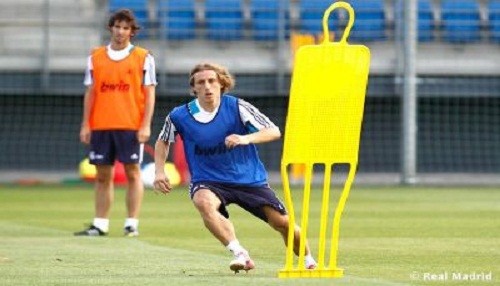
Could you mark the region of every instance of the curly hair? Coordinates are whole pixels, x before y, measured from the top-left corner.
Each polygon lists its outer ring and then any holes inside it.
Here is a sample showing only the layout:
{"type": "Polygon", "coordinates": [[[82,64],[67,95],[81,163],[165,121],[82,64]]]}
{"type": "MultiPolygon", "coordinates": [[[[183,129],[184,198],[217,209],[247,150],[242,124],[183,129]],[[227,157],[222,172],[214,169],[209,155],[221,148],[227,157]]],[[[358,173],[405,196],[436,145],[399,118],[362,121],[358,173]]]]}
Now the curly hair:
{"type": "Polygon", "coordinates": [[[195,66],[191,71],[189,77],[189,83],[191,87],[194,87],[194,75],[201,71],[210,70],[214,71],[217,75],[219,82],[221,85],[221,94],[222,94],[232,89],[235,85],[235,80],[233,76],[229,72],[226,67],[213,63],[200,63],[195,66]]]}
{"type": "Polygon", "coordinates": [[[137,21],[132,11],[128,9],[121,9],[112,14],[109,19],[108,24],[108,28],[112,28],[115,24],[116,21],[123,21],[127,22],[130,26],[132,31],[132,36],[134,36],[138,33],[136,32],[141,29],[137,22],[137,21]]]}

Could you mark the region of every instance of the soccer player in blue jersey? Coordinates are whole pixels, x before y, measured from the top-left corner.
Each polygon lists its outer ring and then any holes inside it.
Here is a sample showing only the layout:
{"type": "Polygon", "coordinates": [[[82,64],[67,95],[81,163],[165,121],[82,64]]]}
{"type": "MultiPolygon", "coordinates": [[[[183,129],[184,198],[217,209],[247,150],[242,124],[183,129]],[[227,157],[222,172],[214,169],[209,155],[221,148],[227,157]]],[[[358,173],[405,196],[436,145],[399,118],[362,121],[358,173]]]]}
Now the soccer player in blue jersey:
{"type": "MultiPolygon", "coordinates": [[[[169,145],[175,141],[175,135],[179,134],[183,139],[186,158],[191,174],[190,195],[193,203],[199,212],[207,229],[235,256],[230,263],[230,269],[236,272],[243,270],[247,271],[253,269],[255,265],[248,252],[238,241],[226,206],[234,203],[267,223],[281,234],[286,244],[289,225],[289,220],[284,206],[267,183],[267,172],[259,157],[255,144],[267,142],[279,139],[281,135],[279,128],[251,104],[226,93],[234,86],[234,79],[226,68],[212,63],[202,63],[195,66],[190,73],[189,83],[193,94],[196,98],[187,104],[176,107],[168,114],[155,146],[155,162],[156,168],[154,185],[156,190],[166,194],[173,189],[164,171],[164,165],[169,152],[169,145]]],[[[306,245],[305,266],[313,270],[317,265],[306,245]]],[[[300,237],[300,228],[295,226],[294,251],[298,256],[300,237]]]]}

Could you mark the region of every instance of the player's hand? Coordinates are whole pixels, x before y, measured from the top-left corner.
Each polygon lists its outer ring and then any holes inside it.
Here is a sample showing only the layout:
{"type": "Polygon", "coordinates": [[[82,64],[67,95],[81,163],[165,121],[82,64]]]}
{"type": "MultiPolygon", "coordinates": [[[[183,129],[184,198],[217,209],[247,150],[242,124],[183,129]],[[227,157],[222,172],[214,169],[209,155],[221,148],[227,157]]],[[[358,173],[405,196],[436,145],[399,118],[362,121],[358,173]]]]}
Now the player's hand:
{"type": "Polygon", "coordinates": [[[151,130],[149,126],[145,126],[147,127],[142,127],[138,130],[137,134],[137,138],[139,143],[146,143],[149,139],[151,134],[151,130]]]}
{"type": "Polygon", "coordinates": [[[83,143],[88,145],[90,142],[91,132],[89,126],[85,125],[83,127],[82,125],[80,132],[79,137],[80,135],[80,141],[83,143]]]}
{"type": "Polygon", "coordinates": [[[156,192],[160,192],[164,194],[167,194],[171,192],[172,188],[172,187],[168,178],[165,174],[166,173],[156,173],[155,176],[154,182],[153,184],[155,193],[156,192]]]}
{"type": "Polygon", "coordinates": [[[250,142],[247,136],[234,134],[231,134],[225,138],[225,143],[226,147],[231,148],[233,148],[239,145],[246,145],[250,144],[250,142]]]}

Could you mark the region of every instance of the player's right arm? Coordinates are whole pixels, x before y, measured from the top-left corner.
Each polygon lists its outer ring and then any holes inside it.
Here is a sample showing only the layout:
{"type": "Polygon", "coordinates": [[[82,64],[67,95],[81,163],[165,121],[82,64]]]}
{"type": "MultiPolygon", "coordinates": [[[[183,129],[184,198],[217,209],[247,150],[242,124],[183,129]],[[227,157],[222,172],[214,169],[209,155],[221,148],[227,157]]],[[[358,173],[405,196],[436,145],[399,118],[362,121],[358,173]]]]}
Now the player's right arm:
{"type": "Polygon", "coordinates": [[[175,127],[170,119],[170,115],[168,115],[165,120],[164,126],[161,131],[155,144],[154,160],[155,164],[155,173],[154,188],[162,193],[166,194],[170,192],[172,189],[169,179],[166,174],[164,169],[165,163],[168,157],[170,143],[175,141],[175,127]]]}
{"type": "Polygon", "coordinates": [[[89,144],[90,142],[90,137],[91,133],[89,121],[91,108],[93,101],[93,89],[92,85],[87,87],[84,95],[83,104],[83,113],[81,126],[80,133],[80,141],[85,144],[89,144]]]}
{"type": "Polygon", "coordinates": [[[91,133],[89,120],[94,98],[93,88],[93,84],[92,71],[93,69],[91,57],[90,55],[87,59],[87,65],[85,73],[84,85],[86,86],[83,102],[83,112],[80,133],[80,141],[85,144],[90,144],[90,139],[91,133]]]}
{"type": "Polygon", "coordinates": [[[161,140],[157,140],[155,144],[154,160],[155,164],[155,170],[154,189],[159,191],[165,194],[169,193],[172,189],[172,187],[164,169],[165,163],[168,156],[170,143],[161,140]]]}

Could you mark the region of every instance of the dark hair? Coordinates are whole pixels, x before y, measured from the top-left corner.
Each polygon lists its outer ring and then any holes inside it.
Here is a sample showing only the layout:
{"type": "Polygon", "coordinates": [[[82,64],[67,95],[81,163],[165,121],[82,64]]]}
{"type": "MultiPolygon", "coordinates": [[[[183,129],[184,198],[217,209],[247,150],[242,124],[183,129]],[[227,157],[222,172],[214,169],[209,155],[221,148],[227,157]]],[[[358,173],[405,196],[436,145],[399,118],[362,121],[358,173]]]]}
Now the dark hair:
{"type": "Polygon", "coordinates": [[[225,93],[234,87],[235,83],[234,77],[229,73],[226,67],[213,63],[200,63],[195,66],[191,71],[189,77],[189,83],[191,87],[194,87],[194,74],[201,71],[210,70],[214,71],[217,75],[219,81],[221,85],[221,94],[225,93]]]}
{"type": "Polygon", "coordinates": [[[130,26],[132,31],[132,36],[136,36],[135,35],[140,28],[132,11],[128,9],[120,9],[112,14],[109,19],[108,24],[108,28],[110,28],[114,26],[116,21],[123,21],[127,22],[130,26]]]}

